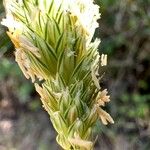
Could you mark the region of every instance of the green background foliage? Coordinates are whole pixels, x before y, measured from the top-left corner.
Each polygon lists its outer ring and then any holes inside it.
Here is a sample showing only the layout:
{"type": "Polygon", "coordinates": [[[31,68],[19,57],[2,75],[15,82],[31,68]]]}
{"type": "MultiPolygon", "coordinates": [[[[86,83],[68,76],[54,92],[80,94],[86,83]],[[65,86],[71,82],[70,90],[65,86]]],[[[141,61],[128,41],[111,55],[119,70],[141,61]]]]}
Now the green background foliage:
{"type": "MultiPolygon", "coordinates": [[[[103,139],[108,139],[109,143],[113,145],[113,142],[116,136],[122,135],[129,141],[131,148],[136,149],[147,150],[150,146],[150,124],[150,74],[150,12],[149,8],[150,4],[150,0],[96,0],[96,3],[100,5],[101,18],[99,21],[99,28],[96,30],[95,37],[100,37],[102,42],[99,47],[99,52],[108,54],[108,66],[104,71],[106,72],[102,87],[107,88],[111,96],[111,102],[108,107],[110,113],[113,117],[116,124],[106,127],[100,124],[100,129],[98,125],[94,132],[99,132],[103,139]]],[[[32,85],[23,76],[14,59],[13,53],[14,49],[8,37],[5,32],[6,28],[0,26],[0,112],[2,112],[4,106],[1,104],[7,99],[12,99],[8,102],[12,104],[11,109],[14,109],[15,115],[13,116],[20,116],[20,112],[24,111],[33,112],[41,111],[41,104],[36,94],[32,85]],[[7,95],[4,93],[7,91],[7,95]],[[18,108],[16,113],[16,107],[18,108]]],[[[0,1],[0,21],[4,15],[4,9],[2,5],[2,1],[0,1]]],[[[0,121],[4,119],[3,113],[0,113],[0,121]]],[[[97,144],[101,147],[101,142],[97,144]]],[[[105,146],[109,149],[109,147],[105,146]]]]}

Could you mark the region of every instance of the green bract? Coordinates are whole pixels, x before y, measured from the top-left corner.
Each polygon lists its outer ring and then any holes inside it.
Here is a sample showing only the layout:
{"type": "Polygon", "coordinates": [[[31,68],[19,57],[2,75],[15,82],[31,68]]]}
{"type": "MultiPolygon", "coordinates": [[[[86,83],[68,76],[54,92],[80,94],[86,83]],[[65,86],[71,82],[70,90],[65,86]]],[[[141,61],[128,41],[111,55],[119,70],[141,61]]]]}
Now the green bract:
{"type": "MultiPolygon", "coordinates": [[[[3,19],[2,24],[6,25],[9,29],[8,34],[14,44],[16,49],[15,56],[18,63],[25,76],[32,79],[32,81],[35,85],[36,90],[40,95],[44,107],[49,114],[54,127],[58,133],[57,141],[65,150],[78,149],[82,150],[86,149],[89,150],[93,149],[93,143],[91,138],[92,128],[99,117],[105,125],[108,122],[113,123],[111,116],[99,107],[104,105],[110,100],[106,90],[100,91],[99,81],[96,76],[100,65],[99,60],[100,56],[97,50],[99,44],[99,40],[91,41],[96,28],[98,26],[97,21],[99,17],[99,7],[94,4],[92,0],[28,0],[13,0],[9,1],[5,0],[5,4],[7,15],[6,19],[3,19]]],[[[101,66],[106,65],[106,56],[102,54],[101,61],[101,66]]]]}

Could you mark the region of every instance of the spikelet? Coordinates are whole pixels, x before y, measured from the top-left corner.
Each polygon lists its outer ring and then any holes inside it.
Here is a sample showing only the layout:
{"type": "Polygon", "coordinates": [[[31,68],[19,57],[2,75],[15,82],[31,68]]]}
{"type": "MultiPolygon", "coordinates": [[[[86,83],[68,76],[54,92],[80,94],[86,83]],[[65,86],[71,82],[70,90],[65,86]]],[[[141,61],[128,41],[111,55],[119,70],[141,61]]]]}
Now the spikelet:
{"type": "Polygon", "coordinates": [[[92,137],[92,129],[99,117],[103,124],[114,123],[114,122],[110,115],[101,108],[103,106],[110,101],[110,97],[107,94],[107,90],[101,90],[98,77],[99,75],[97,71],[107,64],[107,56],[103,54],[100,56],[97,49],[100,42],[97,38],[93,43],[92,40],[95,30],[98,26],[97,20],[100,16],[99,11],[99,7],[93,3],[93,0],[5,0],[4,3],[6,10],[6,18],[2,20],[2,24],[8,27],[8,35],[14,44],[16,50],[15,54],[16,60],[23,73],[27,79],[31,79],[35,86],[36,91],[40,94],[43,106],[50,116],[52,123],[58,134],[56,139],[57,141],[63,149],[86,150],[93,150],[94,144],[92,137]]]}

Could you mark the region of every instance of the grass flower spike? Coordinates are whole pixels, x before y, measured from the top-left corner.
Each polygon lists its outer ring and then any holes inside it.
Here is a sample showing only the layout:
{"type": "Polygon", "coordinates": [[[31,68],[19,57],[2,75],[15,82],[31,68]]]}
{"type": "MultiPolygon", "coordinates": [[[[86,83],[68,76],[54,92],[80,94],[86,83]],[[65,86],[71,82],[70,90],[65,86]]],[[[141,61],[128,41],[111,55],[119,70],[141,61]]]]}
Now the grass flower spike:
{"type": "Polygon", "coordinates": [[[101,76],[98,73],[102,66],[106,66],[107,58],[104,54],[100,57],[97,50],[100,42],[98,39],[92,42],[92,38],[94,34],[95,30],[98,26],[97,20],[100,16],[99,11],[99,7],[93,3],[93,0],[5,0],[4,3],[6,10],[6,19],[2,19],[2,24],[9,28],[8,35],[14,44],[16,49],[15,54],[16,60],[27,79],[31,78],[32,81],[35,86],[36,90],[40,95],[43,106],[49,114],[54,127],[58,134],[56,139],[63,149],[68,150],[92,150],[93,148],[92,130],[96,121],[100,118],[103,124],[113,123],[113,120],[110,115],[101,108],[103,106],[110,101],[109,96],[107,96],[107,90],[101,90],[97,76],[101,76]],[[99,62],[101,58],[101,67],[99,62]]]}

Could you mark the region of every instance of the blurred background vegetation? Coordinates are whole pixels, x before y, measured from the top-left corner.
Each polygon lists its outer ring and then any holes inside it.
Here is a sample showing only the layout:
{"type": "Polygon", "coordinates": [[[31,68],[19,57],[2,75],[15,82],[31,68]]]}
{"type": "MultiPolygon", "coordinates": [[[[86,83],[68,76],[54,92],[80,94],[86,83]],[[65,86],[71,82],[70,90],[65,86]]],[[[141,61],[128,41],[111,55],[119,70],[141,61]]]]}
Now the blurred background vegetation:
{"type": "MultiPolygon", "coordinates": [[[[104,70],[106,74],[101,85],[103,88],[107,88],[111,96],[111,102],[107,109],[113,117],[115,121],[115,124],[110,126],[104,126],[99,123],[96,125],[95,132],[99,134],[99,136],[96,144],[97,150],[150,150],[150,70],[150,0],[96,0],[96,3],[100,5],[101,17],[99,21],[99,28],[96,30],[95,37],[100,37],[102,42],[99,47],[99,52],[108,54],[108,66],[104,70]]],[[[14,49],[8,37],[5,32],[8,30],[0,25],[0,150],[54,150],[61,149],[56,145],[55,138],[55,132],[49,120],[48,116],[41,106],[41,103],[31,83],[25,79],[15,61],[14,54],[14,49]]],[[[0,21],[5,15],[2,0],[0,0],[0,21]]]]}

